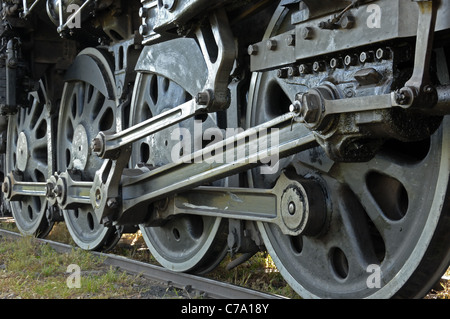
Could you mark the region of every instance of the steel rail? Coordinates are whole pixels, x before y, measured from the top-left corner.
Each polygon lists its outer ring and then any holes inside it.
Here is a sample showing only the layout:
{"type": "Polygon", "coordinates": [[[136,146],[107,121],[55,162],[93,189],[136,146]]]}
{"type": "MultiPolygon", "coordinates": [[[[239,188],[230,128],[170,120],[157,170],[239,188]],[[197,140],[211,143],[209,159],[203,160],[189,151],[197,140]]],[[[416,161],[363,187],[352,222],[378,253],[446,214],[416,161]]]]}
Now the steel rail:
{"type": "MultiPolygon", "coordinates": [[[[147,278],[165,285],[185,290],[189,292],[196,291],[203,294],[206,298],[221,299],[288,299],[278,295],[269,294],[219,281],[188,274],[173,272],[162,267],[157,266],[116,255],[96,252],[90,252],[94,255],[100,257],[105,265],[117,267],[129,273],[136,275],[141,275],[147,278]]],[[[47,244],[59,253],[69,253],[74,249],[81,249],[73,246],[43,239],[36,239],[38,243],[47,244]]],[[[22,234],[0,229],[0,236],[7,238],[18,239],[22,237],[22,234]]]]}

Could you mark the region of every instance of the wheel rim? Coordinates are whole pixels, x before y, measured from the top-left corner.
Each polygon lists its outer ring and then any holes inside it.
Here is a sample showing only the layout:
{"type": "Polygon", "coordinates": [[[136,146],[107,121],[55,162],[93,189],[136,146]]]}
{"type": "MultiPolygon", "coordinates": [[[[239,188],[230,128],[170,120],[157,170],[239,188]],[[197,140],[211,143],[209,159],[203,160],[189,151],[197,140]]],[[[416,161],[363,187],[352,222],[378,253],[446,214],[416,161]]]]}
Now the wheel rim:
{"type": "MultiPolygon", "coordinates": [[[[100,69],[108,72],[100,72],[101,76],[94,71],[90,79],[83,76],[77,77],[77,73],[73,79],[65,84],[59,117],[57,144],[57,169],[62,172],[69,170],[79,172],[78,177],[83,181],[93,181],[97,170],[100,169],[103,161],[90,150],[90,143],[100,131],[106,131],[115,130],[116,120],[116,101],[110,99],[102,87],[112,87],[113,77],[107,60],[99,51],[91,49],[81,52],[79,56],[87,57],[100,69]]],[[[78,246],[86,250],[101,250],[106,251],[114,247],[121,235],[120,231],[114,227],[106,227],[98,222],[93,209],[90,205],[76,209],[63,211],[65,223],[73,239],[78,246]]],[[[78,59],[71,68],[76,72],[80,72],[84,65],[78,59]]]]}
{"type": "MultiPolygon", "coordinates": [[[[305,236],[292,237],[283,235],[276,226],[259,223],[259,228],[267,248],[279,270],[290,285],[304,298],[361,298],[420,297],[427,293],[448,266],[450,253],[448,248],[449,204],[448,188],[450,167],[449,162],[450,138],[448,117],[439,130],[428,140],[415,143],[405,143],[389,141],[372,161],[360,164],[333,163],[320,148],[312,149],[282,161],[281,167],[293,167],[299,176],[307,176],[319,182],[328,193],[330,208],[330,221],[322,236],[312,238],[305,236]],[[381,288],[377,288],[376,278],[373,270],[380,271],[379,276],[381,288]]],[[[289,101],[295,96],[295,87],[287,85],[271,71],[253,76],[248,114],[252,114],[248,125],[253,126],[273,118],[279,110],[271,109],[271,105],[289,105],[289,101]],[[280,100],[274,101],[274,96],[280,100]]],[[[256,171],[251,175],[254,187],[271,188],[277,176],[257,176],[256,171]]],[[[273,28],[267,34],[281,33],[287,10],[279,9],[273,18],[280,30],[273,28]]]]}
{"type": "MultiPolygon", "coordinates": [[[[22,175],[24,181],[39,182],[46,182],[49,173],[48,152],[48,141],[47,130],[49,118],[47,116],[47,99],[44,88],[41,82],[39,91],[30,93],[29,97],[30,101],[30,107],[26,108],[20,108],[17,114],[10,117],[8,127],[8,134],[6,162],[6,172],[15,171],[22,175]]],[[[20,232],[24,234],[43,238],[47,236],[54,225],[46,219],[47,201],[44,197],[30,197],[24,199],[19,202],[11,202],[11,210],[17,226],[20,232]]]]}
{"type": "MultiPolygon", "coordinates": [[[[215,218],[196,216],[181,216],[173,219],[160,227],[148,227],[140,225],[141,231],[148,247],[155,259],[163,266],[176,272],[188,272],[200,274],[207,273],[216,267],[226,254],[226,243],[225,222],[220,218],[215,218]]],[[[141,122],[170,108],[185,102],[192,97],[187,92],[174,82],[162,76],[154,74],[140,74],[137,81],[138,89],[135,95],[137,97],[131,108],[131,125],[141,122]]],[[[176,142],[170,138],[174,128],[172,127],[144,139],[135,144],[133,148],[132,161],[133,167],[139,163],[145,164],[155,167],[163,165],[171,162],[171,149],[176,142]]],[[[189,120],[179,124],[179,126],[193,131],[193,120],[189,120]]],[[[213,125],[211,117],[202,122],[204,126],[213,125]]]]}

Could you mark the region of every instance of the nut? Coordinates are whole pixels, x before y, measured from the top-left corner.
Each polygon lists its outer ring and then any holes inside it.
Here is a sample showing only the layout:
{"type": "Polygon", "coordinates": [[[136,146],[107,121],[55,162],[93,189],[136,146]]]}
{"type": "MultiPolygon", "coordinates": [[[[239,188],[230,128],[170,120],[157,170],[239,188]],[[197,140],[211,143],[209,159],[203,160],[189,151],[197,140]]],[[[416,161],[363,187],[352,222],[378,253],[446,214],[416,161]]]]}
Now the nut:
{"type": "Polygon", "coordinates": [[[300,74],[299,69],[298,67],[292,66],[288,68],[288,74],[290,77],[297,76],[300,74]]]}
{"type": "Polygon", "coordinates": [[[139,34],[141,35],[145,35],[147,34],[149,29],[148,30],[148,26],[146,24],[142,24],[139,28],[139,34]]]}
{"type": "Polygon", "coordinates": [[[289,46],[294,46],[295,44],[295,35],[291,34],[290,34],[285,37],[286,44],[289,46]]]}
{"type": "Polygon", "coordinates": [[[267,40],[266,44],[267,48],[268,49],[273,51],[276,50],[277,46],[277,41],[275,40],[267,40]]]}
{"type": "Polygon", "coordinates": [[[207,90],[203,92],[199,92],[196,97],[195,100],[198,105],[210,105],[210,102],[211,104],[213,97],[213,93],[209,90],[207,90]]]}
{"type": "Polygon", "coordinates": [[[344,62],[346,66],[355,66],[357,64],[358,60],[357,56],[355,55],[348,55],[344,58],[344,62]]]}
{"type": "Polygon", "coordinates": [[[55,197],[55,193],[53,191],[55,187],[53,183],[47,183],[46,186],[46,197],[53,198],[55,197]]]}
{"type": "Polygon", "coordinates": [[[250,45],[248,48],[248,54],[251,55],[257,55],[257,54],[259,50],[258,46],[256,45],[250,45]]]}
{"type": "Polygon", "coordinates": [[[360,54],[360,58],[359,58],[361,63],[372,62],[373,62],[374,55],[372,51],[371,53],[370,51],[368,52],[363,52],[360,54]]]}
{"type": "Polygon", "coordinates": [[[302,35],[303,39],[308,40],[309,40],[313,39],[314,33],[314,32],[313,28],[309,27],[306,27],[302,29],[302,35]]]}
{"type": "Polygon", "coordinates": [[[290,112],[296,113],[300,113],[302,109],[302,105],[301,101],[297,100],[295,100],[290,106],[289,108],[290,112]]]}
{"type": "Polygon", "coordinates": [[[318,72],[324,71],[326,68],[325,63],[322,61],[316,61],[315,63],[314,61],[313,67],[313,71],[318,72]]]}
{"type": "Polygon", "coordinates": [[[390,55],[390,51],[387,49],[379,48],[376,52],[376,57],[378,60],[389,59],[391,54],[390,55]]]}
{"type": "Polygon", "coordinates": [[[92,151],[96,153],[98,153],[102,152],[103,146],[103,142],[101,138],[95,138],[92,143],[91,146],[92,151]]]}
{"type": "Polygon", "coordinates": [[[278,69],[277,72],[277,77],[283,79],[288,77],[288,69],[284,68],[282,69],[278,69]]]}
{"type": "Polygon", "coordinates": [[[341,58],[332,58],[330,61],[330,66],[332,69],[341,68],[343,67],[343,62],[341,58]]]}
{"type": "Polygon", "coordinates": [[[61,185],[56,185],[53,190],[54,195],[59,198],[61,197],[63,193],[63,189],[61,185]]]}
{"type": "Polygon", "coordinates": [[[350,15],[343,16],[340,22],[341,28],[346,29],[350,29],[354,27],[355,23],[355,17],[354,17],[350,15]]]}
{"type": "Polygon", "coordinates": [[[305,64],[301,64],[299,67],[299,70],[300,74],[304,75],[305,74],[310,74],[311,72],[311,67],[309,65],[305,64]]]}
{"type": "Polygon", "coordinates": [[[9,191],[9,184],[5,181],[2,185],[2,192],[4,193],[8,193],[9,191]]]}
{"type": "Polygon", "coordinates": [[[176,0],[162,0],[162,4],[163,8],[171,12],[174,11],[174,10],[176,6],[176,0]]]}
{"type": "Polygon", "coordinates": [[[144,19],[148,18],[148,9],[147,9],[143,7],[142,6],[139,10],[139,16],[144,19]]]}
{"type": "Polygon", "coordinates": [[[301,116],[306,123],[311,124],[312,124],[318,121],[320,115],[321,107],[321,101],[319,96],[315,94],[308,93],[303,96],[302,101],[302,107],[300,116],[301,116]]]}
{"type": "Polygon", "coordinates": [[[108,208],[112,208],[113,209],[118,207],[118,202],[116,198],[110,198],[108,199],[106,205],[107,203],[108,208]]]}

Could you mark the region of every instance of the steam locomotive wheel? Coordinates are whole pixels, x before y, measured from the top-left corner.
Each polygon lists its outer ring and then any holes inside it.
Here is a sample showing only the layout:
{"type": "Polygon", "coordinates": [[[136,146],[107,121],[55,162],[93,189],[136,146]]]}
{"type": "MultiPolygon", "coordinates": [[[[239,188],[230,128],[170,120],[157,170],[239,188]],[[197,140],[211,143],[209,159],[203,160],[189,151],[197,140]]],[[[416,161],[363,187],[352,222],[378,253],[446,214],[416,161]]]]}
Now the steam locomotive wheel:
{"type": "MultiPolygon", "coordinates": [[[[176,272],[189,272],[199,274],[207,273],[216,267],[224,257],[227,251],[226,234],[226,222],[220,218],[216,218],[186,215],[174,218],[160,227],[148,227],[144,225],[139,225],[146,243],[155,259],[163,266],[176,272]]],[[[174,82],[162,76],[154,74],[139,74],[137,82],[138,88],[136,94],[136,102],[132,104],[131,115],[131,125],[139,123],[172,107],[183,103],[192,97],[184,89],[174,82]]],[[[174,128],[170,127],[139,142],[134,146],[132,157],[132,166],[141,163],[155,167],[170,163],[172,146],[180,141],[171,138],[174,128]]],[[[187,128],[193,124],[192,119],[179,124],[179,126],[187,128]]]]}
{"type": "MultiPolygon", "coordinates": [[[[91,152],[90,143],[100,131],[115,130],[117,102],[112,98],[116,96],[111,90],[115,87],[113,74],[106,58],[100,51],[93,49],[87,49],[80,53],[68,73],[69,81],[66,82],[63,93],[59,118],[57,144],[57,169],[61,172],[68,170],[77,173],[81,181],[93,181],[96,171],[100,169],[103,161],[95,153],[91,152]]],[[[105,251],[114,246],[121,237],[121,232],[114,227],[106,227],[98,222],[92,207],[86,206],[71,210],[63,211],[65,223],[72,237],[78,246],[86,250],[101,250],[105,251]]]]}
{"type": "MultiPolygon", "coordinates": [[[[450,254],[448,230],[450,225],[450,192],[449,187],[450,165],[450,120],[447,116],[437,132],[428,140],[412,143],[403,143],[396,141],[388,141],[376,157],[367,163],[339,163],[331,161],[320,147],[296,155],[282,161],[282,168],[293,167],[299,176],[311,178],[319,182],[328,195],[330,216],[328,225],[324,228],[321,235],[315,237],[283,235],[277,226],[262,223],[258,225],[266,247],[279,270],[290,285],[304,298],[419,298],[425,295],[448,267],[450,260],[450,254]]],[[[289,85],[277,77],[275,72],[266,72],[261,74],[255,74],[252,83],[248,113],[251,117],[248,125],[252,126],[268,121],[281,110],[273,109],[273,105],[289,105],[291,97],[295,96],[295,85],[289,85]]],[[[286,31],[283,27],[289,25],[288,9],[280,8],[275,15],[266,36],[271,36],[286,31]]],[[[254,170],[252,176],[253,187],[271,188],[277,176],[261,176],[254,170]]]]}
{"type": "MultiPolygon", "coordinates": [[[[39,91],[30,93],[30,106],[26,108],[20,108],[17,113],[9,118],[6,163],[6,172],[16,171],[24,181],[37,182],[46,182],[49,173],[48,152],[48,138],[47,134],[48,120],[46,107],[48,102],[42,82],[39,91]]],[[[48,207],[46,198],[40,197],[30,197],[24,199],[19,202],[11,202],[11,210],[17,226],[22,234],[44,238],[51,231],[53,224],[46,219],[46,211],[48,207]]]]}

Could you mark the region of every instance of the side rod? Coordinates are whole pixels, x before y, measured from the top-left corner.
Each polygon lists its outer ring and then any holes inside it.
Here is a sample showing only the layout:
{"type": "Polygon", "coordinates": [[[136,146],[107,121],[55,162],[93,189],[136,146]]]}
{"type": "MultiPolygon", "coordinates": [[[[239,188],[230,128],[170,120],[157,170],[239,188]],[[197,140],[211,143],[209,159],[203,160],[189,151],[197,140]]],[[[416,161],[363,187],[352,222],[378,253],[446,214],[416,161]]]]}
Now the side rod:
{"type": "Polygon", "coordinates": [[[228,138],[223,141],[209,146],[185,157],[179,162],[166,165],[157,169],[138,175],[128,176],[124,175],[122,179],[122,215],[132,214],[134,209],[141,206],[196,187],[260,166],[265,163],[271,163],[270,167],[261,167],[261,174],[274,174],[278,172],[279,159],[283,158],[313,147],[317,145],[315,137],[305,126],[292,120],[295,114],[288,113],[275,119],[228,138]],[[221,155],[213,160],[207,157],[213,153],[221,155]],[[237,156],[239,147],[241,156],[237,156]]]}

